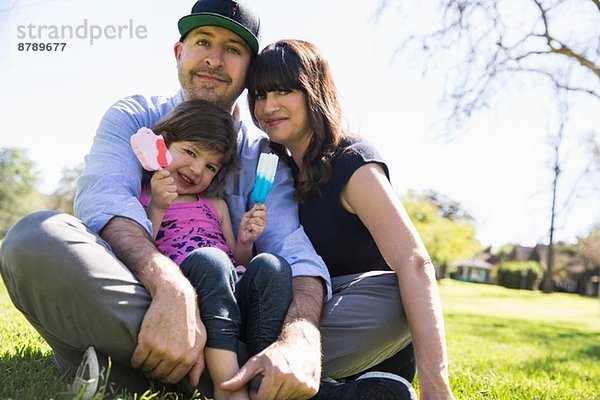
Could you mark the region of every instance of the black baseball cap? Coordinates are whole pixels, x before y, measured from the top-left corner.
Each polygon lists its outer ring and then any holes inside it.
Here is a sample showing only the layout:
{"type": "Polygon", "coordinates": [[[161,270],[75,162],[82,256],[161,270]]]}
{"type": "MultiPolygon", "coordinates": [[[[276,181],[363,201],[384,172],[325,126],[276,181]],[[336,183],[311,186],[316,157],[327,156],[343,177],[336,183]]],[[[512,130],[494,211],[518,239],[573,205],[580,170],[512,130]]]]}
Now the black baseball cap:
{"type": "Polygon", "coordinates": [[[201,26],[212,25],[225,28],[235,33],[243,39],[250,47],[254,54],[258,54],[260,33],[260,20],[257,13],[252,10],[248,5],[240,1],[224,0],[198,0],[194,5],[191,11],[191,14],[183,17],[178,21],[178,28],[181,35],[180,41],[183,41],[186,35],[194,29],[201,26]]]}

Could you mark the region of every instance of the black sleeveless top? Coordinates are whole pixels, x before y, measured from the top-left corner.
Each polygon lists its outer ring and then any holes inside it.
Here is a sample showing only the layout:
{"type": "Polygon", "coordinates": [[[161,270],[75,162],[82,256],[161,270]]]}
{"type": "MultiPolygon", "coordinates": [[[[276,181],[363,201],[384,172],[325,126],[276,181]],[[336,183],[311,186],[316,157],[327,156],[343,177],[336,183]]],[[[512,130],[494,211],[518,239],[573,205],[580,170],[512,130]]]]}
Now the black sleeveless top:
{"type": "Polygon", "coordinates": [[[381,165],[389,179],[388,169],[378,152],[372,145],[360,138],[350,137],[345,137],[333,157],[332,162],[333,169],[330,181],[323,186],[320,194],[313,194],[299,205],[300,222],[303,226],[316,251],[323,259],[332,277],[376,270],[391,270],[383,258],[371,235],[366,227],[357,216],[346,211],[340,201],[341,192],[355,171],[364,164],[375,162],[381,165]]]}

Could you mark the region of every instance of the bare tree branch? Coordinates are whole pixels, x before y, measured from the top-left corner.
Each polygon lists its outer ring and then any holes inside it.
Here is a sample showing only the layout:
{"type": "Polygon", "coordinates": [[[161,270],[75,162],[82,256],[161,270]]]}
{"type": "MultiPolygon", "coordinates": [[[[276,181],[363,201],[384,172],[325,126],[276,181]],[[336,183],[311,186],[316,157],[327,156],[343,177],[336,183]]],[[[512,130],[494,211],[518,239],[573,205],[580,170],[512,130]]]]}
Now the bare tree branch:
{"type": "MultiPolygon", "coordinates": [[[[418,26],[404,37],[394,56],[409,51],[422,55],[426,72],[432,67],[445,72],[445,85],[442,99],[448,110],[446,129],[452,131],[452,122],[458,122],[487,107],[495,95],[506,87],[524,81],[515,77],[532,78],[536,91],[541,87],[555,91],[551,99],[556,106],[556,129],[552,135],[560,137],[559,144],[554,143],[552,220],[549,235],[544,235],[552,244],[556,214],[560,212],[556,202],[558,177],[565,161],[560,155],[563,134],[571,131],[567,124],[572,124],[570,105],[584,96],[594,102],[600,101],[600,27],[598,23],[600,0],[577,0],[522,0],[518,11],[510,0],[438,0],[439,7],[428,14],[435,22],[426,27],[418,26]]],[[[382,13],[393,4],[399,7],[427,8],[428,2],[397,0],[381,0],[378,13],[382,13]]],[[[594,174],[594,165],[600,165],[600,150],[597,154],[590,154],[592,162],[586,164],[579,177],[577,185],[594,174]]],[[[571,204],[572,193],[565,204],[571,204]]]]}
{"type": "Polygon", "coordinates": [[[600,67],[590,60],[580,54],[577,53],[559,41],[553,38],[549,37],[549,44],[552,53],[561,54],[574,59],[578,61],[580,65],[589,69],[600,79],[600,67]],[[561,45],[558,47],[553,46],[553,42],[559,43],[561,45]]]}

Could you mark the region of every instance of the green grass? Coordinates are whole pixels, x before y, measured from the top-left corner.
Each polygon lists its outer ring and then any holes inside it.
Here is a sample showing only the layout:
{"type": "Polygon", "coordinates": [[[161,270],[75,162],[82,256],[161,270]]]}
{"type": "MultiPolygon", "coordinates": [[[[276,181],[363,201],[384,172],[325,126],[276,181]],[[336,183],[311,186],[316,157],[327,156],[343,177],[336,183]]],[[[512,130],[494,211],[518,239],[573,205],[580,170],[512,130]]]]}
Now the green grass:
{"type": "MultiPolygon", "coordinates": [[[[548,295],[537,292],[511,290],[499,287],[446,280],[439,286],[444,306],[450,361],[451,384],[457,399],[541,400],[545,399],[580,400],[600,398],[600,300],[559,293],[548,295]]],[[[68,389],[71,378],[61,374],[54,368],[49,348],[11,303],[4,285],[0,282],[0,399],[68,399],[72,397],[68,389]]],[[[148,393],[144,395],[114,394],[105,397],[146,400],[177,398],[171,394],[148,393]]]]}
{"type": "Polygon", "coordinates": [[[456,397],[460,399],[568,399],[579,400],[600,398],[600,300],[576,295],[556,293],[549,295],[538,292],[513,290],[495,286],[472,284],[445,280],[440,286],[440,292],[443,300],[449,352],[451,381],[456,397]]]}
{"type": "Polygon", "coordinates": [[[16,400],[23,399],[70,398],[66,396],[57,396],[62,392],[66,392],[67,386],[66,377],[54,367],[49,347],[19,312],[14,307],[2,281],[0,281],[0,399],[11,398],[16,400]]]}

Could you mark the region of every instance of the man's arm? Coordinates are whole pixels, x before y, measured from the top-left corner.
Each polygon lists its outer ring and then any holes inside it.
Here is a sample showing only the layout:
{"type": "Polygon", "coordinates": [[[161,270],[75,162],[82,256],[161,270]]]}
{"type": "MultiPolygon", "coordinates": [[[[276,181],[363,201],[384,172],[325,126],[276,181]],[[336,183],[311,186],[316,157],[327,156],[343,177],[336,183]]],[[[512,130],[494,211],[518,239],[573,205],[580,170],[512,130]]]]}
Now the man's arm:
{"type": "Polygon", "coordinates": [[[137,346],[131,360],[133,367],[142,369],[149,377],[169,383],[179,382],[189,371],[191,384],[196,384],[204,367],[203,351],[206,338],[206,332],[200,320],[197,304],[196,294],[190,283],[170,260],[159,252],[145,230],[135,222],[126,218],[113,217],[101,232],[101,236],[110,244],[114,253],[132,272],[141,282],[151,295],[152,302],[142,321],[137,346]]]}
{"type": "MultiPolygon", "coordinates": [[[[329,273],[321,257],[317,255],[311,243],[299,222],[297,204],[293,194],[295,190],[290,167],[280,160],[278,165],[273,186],[266,199],[267,216],[268,224],[260,237],[256,240],[255,245],[258,252],[265,252],[283,257],[290,265],[293,277],[304,276],[310,276],[320,278],[325,285],[327,299],[331,294],[331,289],[329,273]]],[[[240,222],[244,213],[253,207],[250,196],[255,180],[255,173],[260,152],[271,152],[268,139],[265,134],[249,134],[243,125],[239,133],[240,137],[238,141],[239,161],[240,166],[239,172],[234,178],[229,180],[224,192],[224,197],[229,207],[234,232],[238,232],[240,222]]]]}
{"type": "Polygon", "coordinates": [[[262,375],[263,378],[256,398],[261,399],[306,399],[315,395],[318,391],[321,371],[321,339],[319,329],[319,324],[324,296],[323,283],[320,278],[308,277],[296,277],[293,281],[293,298],[285,320],[280,338],[265,350],[250,359],[234,377],[221,385],[224,390],[237,390],[251,380],[255,375],[262,375]]]}
{"type": "MultiPolygon", "coordinates": [[[[329,273],[322,259],[316,253],[299,222],[297,204],[294,198],[294,186],[290,168],[283,163],[279,162],[273,187],[266,200],[268,225],[255,244],[259,252],[266,252],[283,257],[291,266],[293,278],[293,295],[291,304],[279,339],[262,352],[248,361],[233,378],[222,385],[223,390],[237,390],[256,375],[263,375],[258,399],[285,398],[310,398],[318,389],[321,367],[321,348],[319,328],[320,317],[324,299],[330,297],[331,289],[329,273]]],[[[238,135],[243,135],[238,142],[240,172],[234,181],[230,181],[225,190],[225,197],[230,209],[234,231],[238,230],[242,214],[253,205],[250,201],[250,193],[254,184],[256,167],[260,152],[270,152],[269,143],[265,135],[254,138],[249,137],[244,126],[238,135]]]]}
{"type": "Polygon", "coordinates": [[[90,152],[85,158],[85,171],[78,181],[77,195],[75,201],[75,213],[91,230],[98,232],[111,246],[115,254],[140,281],[153,298],[142,322],[132,363],[147,372],[149,376],[168,381],[177,381],[185,375],[185,369],[193,365],[189,377],[194,381],[200,374],[204,360],[197,348],[203,346],[203,327],[200,322],[195,296],[190,285],[173,262],[159,253],[150,236],[152,228],[145,211],[138,200],[141,189],[142,168],[130,145],[130,136],[143,126],[152,126],[181,99],[148,99],[136,95],[117,102],[104,115],[98,129],[90,152]],[[183,332],[182,339],[174,345],[170,338],[183,332]],[[166,363],[166,367],[157,367],[156,358],[162,358],[166,363]],[[191,356],[180,356],[187,351],[190,355],[198,354],[197,359],[190,361],[191,356]],[[173,318],[173,310],[179,310],[178,315],[173,318]],[[170,343],[166,351],[166,343],[170,343]]]}

